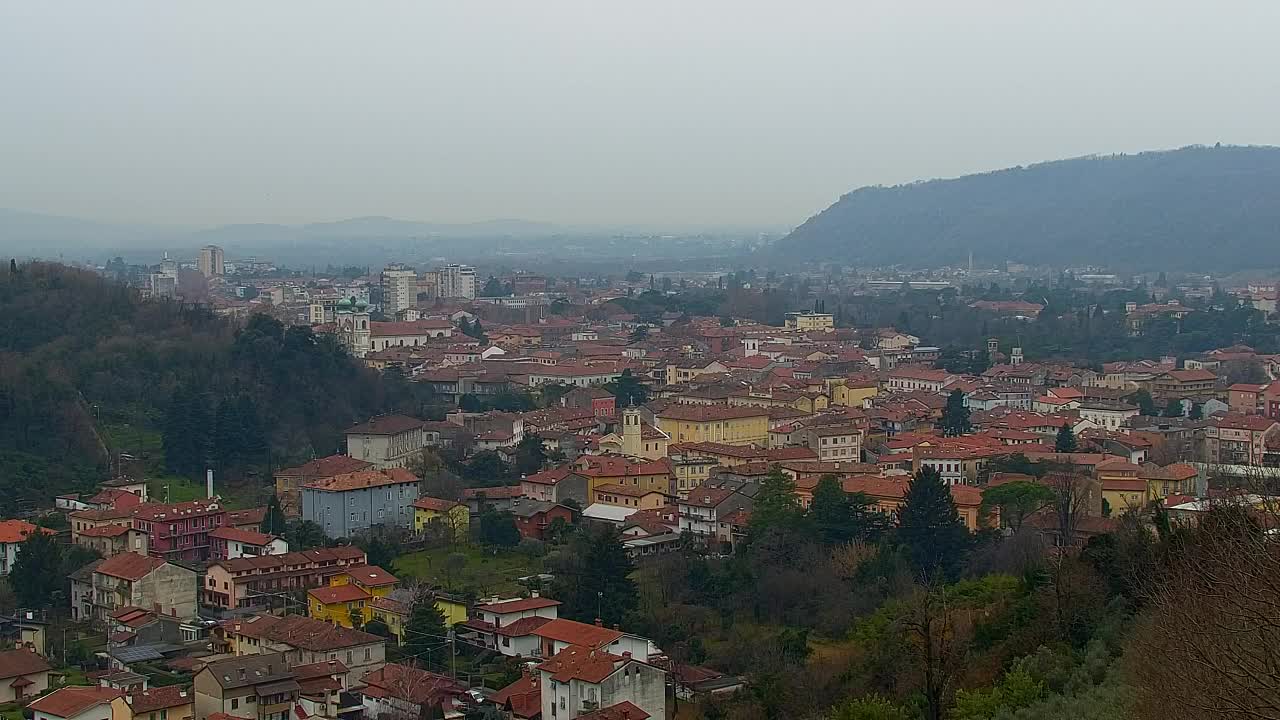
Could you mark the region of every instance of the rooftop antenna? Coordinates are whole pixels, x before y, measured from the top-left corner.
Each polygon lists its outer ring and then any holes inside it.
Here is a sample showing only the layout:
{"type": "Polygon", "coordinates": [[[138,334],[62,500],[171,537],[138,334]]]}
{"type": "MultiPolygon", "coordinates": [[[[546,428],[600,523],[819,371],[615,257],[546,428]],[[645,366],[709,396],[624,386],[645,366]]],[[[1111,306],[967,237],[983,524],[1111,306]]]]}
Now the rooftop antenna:
{"type": "Polygon", "coordinates": [[[973,253],[971,249],[968,254],[968,275],[972,276],[974,271],[973,258],[973,253]]]}

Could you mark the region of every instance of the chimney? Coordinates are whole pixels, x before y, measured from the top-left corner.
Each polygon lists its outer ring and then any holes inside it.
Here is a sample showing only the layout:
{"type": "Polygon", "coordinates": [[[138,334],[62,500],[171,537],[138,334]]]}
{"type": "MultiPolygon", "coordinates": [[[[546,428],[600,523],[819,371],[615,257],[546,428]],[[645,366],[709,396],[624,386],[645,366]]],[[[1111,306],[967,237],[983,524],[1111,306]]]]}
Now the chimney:
{"type": "Polygon", "coordinates": [[[628,660],[632,658],[632,653],[629,651],[625,651],[622,653],[622,657],[624,660],[628,660]]]}
{"type": "Polygon", "coordinates": [[[620,626],[618,623],[614,623],[611,627],[615,630],[620,631],[620,626]]]}
{"type": "Polygon", "coordinates": [[[536,590],[531,590],[530,597],[533,598],[539,598],[540,596],[540,591],[535,589],[536,590]]]}
{"type": "Polygon", "coordinates": [[[211,499],[214,497],[214,475],[212,469],[207,469],[206,474],[206,485],[207,497],[211,499]]]}
{"type": "Polygon", "coordinates": [[[602,619],[597,617],[596,619],[595,617],[594,624],[598,627],[603,627],[602,619]]]}

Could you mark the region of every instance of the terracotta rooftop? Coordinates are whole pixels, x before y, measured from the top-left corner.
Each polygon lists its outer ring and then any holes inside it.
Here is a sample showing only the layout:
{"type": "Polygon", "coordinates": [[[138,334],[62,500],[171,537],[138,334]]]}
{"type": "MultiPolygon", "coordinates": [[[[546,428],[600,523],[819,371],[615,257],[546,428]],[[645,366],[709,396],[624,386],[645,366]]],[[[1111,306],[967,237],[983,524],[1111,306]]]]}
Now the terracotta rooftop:
{"type": "Polygon", "coordinates": [[[147,690],[132,693],[125,698],[135,715],[194,703],[194,691],[182,685],[169,685],[171,686],[152,687],[147,690]]]}
{"type": "Polygon", "coordinates": [[[420,497],[412,503],[415,508],[431,511],[440,512],[445,512],[460,505],[458,502],[431,497],[420,497]]]}
{"type": "Polygon", "coordinates": [[[624,659],[620,656],[586,646],[570,645],[536,667],[538,670],[548,672],[554,681],[567,683],[573,680],[578,680],[589,683],[600,683],[615,671],[617,662],[624,659]]]}
{"type": "Polygon", "coordinates": [[[60,688],[30,703],[27,707],[34,712],[60,718],[72,718],[98,705],[108,704],[113,700],[123,696],[123,692],[114,688],[95,686],[69,686],[60,688]]]}
{"type": "Polygon", "coordinates": [[[386,469],[360,471],[320,479],[307,483],[304,487],[310,489],[331,492],[342,492],[379,487],[397,484],[418,483],[418,478],[405,468],[388,468],[386,469]]]}
{"type": "Polygon", "coordinates": [[[543,597],[534,597],[476,606],[474,610],[498,614],[506,614],[559,606],[561,601],[543,597]]]}
{"type": "Polygon", "coordinates": [[[166,563],[163,559],[127,552],[123,552],[110,557],[103,561],[96,569],[96,573],[133,581],[139,580],[166,563]]]}
{"type": "Polygon", "coordinates": [[[616,704],[577,715],[578,720],[647,720],[651,715],[629,701],[624,701],[616,704]]]}
{"type": "Polygon", "coordinates": [[[0,680],[50,670],[51,666],[39,655],[32,651],[23,649],[0,651],[0,680]]]}
{"type": "Polygon", "coordinates": [[[208,533],[208,537],[219,539],[238,542],[249,545],[260,546],[266,545],[276,539],[273,535],[250,531],[232,527],[220,527],[208,533]]]}
{"type": "Polygon", "coordinates": [[[561,618],[540,627],[535,633],[541,637],[573,645],[595,648],[605,647],[624,635],[621,631],[561,618]]]}
{"type": "Polygon", "coordinates": [[[331,586],[309,589],[308,595],[324,605],[353,602],[366,600],[370,597],[368,593],[356,585],[348,584],[344,585],[331,586]]]}
{"type": "Polygon", "coordinates": [[[344,455],[334,455],[315,459],[296,467],[283,469],[276,471],[275,476],[324,477],[364,470],[372,467],[371,463],[344,455]]]}
{"type": "Polygon", "coordinates": [[[345,572],[353,581],[361,585],[371,587],[383,587],[397,584],[398,580],[395,576],[378,566],[368,565],[348,567],[345,572]]]}

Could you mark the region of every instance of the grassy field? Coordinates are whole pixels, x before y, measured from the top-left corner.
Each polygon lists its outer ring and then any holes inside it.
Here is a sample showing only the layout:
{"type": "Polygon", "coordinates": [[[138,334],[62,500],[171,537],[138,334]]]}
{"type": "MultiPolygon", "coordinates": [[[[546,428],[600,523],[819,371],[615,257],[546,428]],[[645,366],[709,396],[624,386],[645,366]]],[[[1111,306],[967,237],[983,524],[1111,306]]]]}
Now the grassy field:
{"type": "MultiPolygon", "coordinates": [[[[134,456],[135,460],[121,462],[126,475],[148,478],[148,494],[156,502],[184,502],[206,498],[206,488],[203,481],[165,473],[163,445],[160,433],[126,423],[104,423],[100,428],[103,436],[114,456],[124,453],[134,456]]],[[[228,507],[237,509],[253,505],[252,498],[245,498],[245,487],[233,488],[223,484],[217,484],[215,489],[223,498],[228,507]]]]}
{"type": "Polygon", "coordinates": [[[487,551],[475,546],[460,546],[454,550],[447,547],[429,549],[403,555],[395,561],[395,574],[422,580],[454,592],[472,592],[478,595],[513,595],[523,588],[515,578],[543,572],[542,558],[534,558],[512,551],[487,551]],[[446,560],[454,551],[466,559],[459,569],[451,571],[446,560]]]}

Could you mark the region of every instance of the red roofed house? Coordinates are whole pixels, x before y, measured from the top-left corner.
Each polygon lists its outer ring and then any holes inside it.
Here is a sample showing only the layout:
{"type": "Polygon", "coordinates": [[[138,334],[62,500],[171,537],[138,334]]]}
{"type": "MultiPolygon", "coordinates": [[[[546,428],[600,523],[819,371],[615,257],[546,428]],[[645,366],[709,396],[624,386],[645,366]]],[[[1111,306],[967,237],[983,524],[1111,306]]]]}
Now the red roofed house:
{"type": "Polygon", "coordinates": [[[387,467],[377,470],[369,470],[340,475],[315,481],[301,487],[302,519],[317,523],[329,538],[349,537],[376,524],[410,528],[414,520],[413,502],[419,497],[419,479],[403,467],[387,467]]]}
{"type": "Polygon", "coordinates": [[[389,663],[364,675],[362,679],[365,715],[372,718],[389,717],[415,718],[424,716],[423,708],[441,708],[440,717],[459,716],[458,707],[460,700],[467,693],[467,686],[447,676],[395,663],[389,663]]]}
{"type": "Polygon", "coordinates": [[[350,566],[360,566],[366,564],[366,554],[359,548],[352,545],[330,548],[318,548],[281,555],[259,556],[246,556],[235,559],[213,561],[206,570],[202,599],[203,604],[226,609],[276,605],[279,593],[313,588],[327,585],[332,577],[343,572],[350,566]]]}
{"type": "Polygon", "coordinates": [[[369,462],[345,455],[334,455],[329,457],[314,459],[300,466],[278,470],[274,473],[276,493],[282,512],[288,517],[299,517],[301,513],[301,504],[299,490],[301,486],[327,477],[369,469],[373,466],[369,462]]]}
{"type": "Polygon", "coordinates": [[[49,688],[49,674],[51,667],[45,659],[32,650],[24,648],[0,651],[0,702],[7,703],[18,699],[39,695],[49,688]]]}
{"type": "Polygon", "coordinates": [[[571,646],[587,647],[619,654],[623,653],[646,658],[656,650],[646,638],[621,631],[616,625],[611,629],[598,624],[587,624],[563,618],[557,618],[537,628],[533,633],[541,639],[541,647],[538,655],[542,657],[550,657],[571,646]]]}
{"type": "Polygon", "coordinates": [[[518,720],[539,720],[541,716],[541,698],[540,673],[531,672],[525,667],[520,678],[492,695],[490,699],[501,711],[518,720]]]}
{"type": "Polygon", "coordinates": [[[0,522],[0,575],[8,575],[15,561],[21,544],[30,537],[37,532],[49,535],[55,535],[56,531],[38,526],[21,520],[13,519],[0,522]]]}
{"type": "Polygon", "coordinates": [[[459,628],[472,640],[509,657],[540,657],[541,639],[533,633],[543,625],[557,619],[560,601],[535,596],[530,598],[509,600],[475,606],[472,617],[459,628]]]}
{"type": "Polygon", "coordinates": [[[170,685],[135,691],[126,695],[125,699],[135,720],[191,720],[194,716],[194,691],[182,685],[170,685]]]}
{"type": "Polygon", "coordinates": [[[1269,384],[1259,384],[1237,383],[1228,387],[1228,403],[1230,412],[1246,415],[1259,414],[1266,414],[1266,397],[1269,384]]]}
{"type": "MultiPolygon", "coordinates": [[[[874,502],[879,510],[886,514],[893,515],[905,500],[907,489],[910,479],[906,476],[880,478],[862,476],[847,479],[841,483],[846,493],[864,493],[874,502]]],[[[982,493],[979,488],[966,485],[956,484],[949,487],[961,519],[970,531],[975,532],[989,523],[981,510],[982,493]]]]}
{"type": "Polygon", "coordinates": [[[230,527],[220,527],[209,533],[211,544],[211,557],[215,559],[233,559],[246,556],[253,557],[265,555],[281,555],[288,552],[288,543],[283,539],[273,535],[230,527]]]}
{"type": "Polygon", "coordinates": [[[32,702],[27,708],[32,712],[34,720],[131,720],[132,714],[126,702],[122,691],[114,688],[97,686],[69,686],[61,688],[32,702]]]}
{"type": "Polygon", "coordinates": [[[1205,429],[1206,452],[1210,463],[1259,466],[1280,464],[1280,420],[1257,415],[1242,415],[1227,413],[1210,417],[1205,429]]]}
{"type": "MultiPolygon", "coordinates": [[[[184,619],[191,618],[196,615],[198,580],[194,570],[155,557],[125,552],[98,562],[90,575],[88,592],[79,592],[73,587],[73,597],[78,597],[83,606],[77,609],[77,617],[105,624],[116,609],[127,606],[153,610],[159,613],[184,619]]],[[[79,582],[73,578],[73,585],[79,582]]]]}
{"type": "Polygon", "coordinates": [[[202,562],[209,559],[211,546],[208,533],[219,527],[227,525],[227,512],[219,497],[169,504],[150,503],[141,505],[133,509],[132,526],[149,534],[148,553],[159,558],[202,562]]]}
{"type": "Polygon", "coordinates": [[[1177,399],[1200,404],[1217,396],[1218,392],[1217,388],[1218,376],[1211,371],[1202,369],[1169,370],[1153,378],[1150,392],[1154,399],[1163,404],[1177,399]]]}
{"type": "Polygon", "coordinates": [[[628,652],[618,654],[583,646],[571,646],[560,651],[536,667],[540,676],[538,684],[542,691],[542,706],[541,715],[543,719],[570,720],[589,717],[593,720],[641,720],[666,718],[666,671],[638,659],[628,652]]]}

